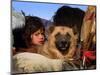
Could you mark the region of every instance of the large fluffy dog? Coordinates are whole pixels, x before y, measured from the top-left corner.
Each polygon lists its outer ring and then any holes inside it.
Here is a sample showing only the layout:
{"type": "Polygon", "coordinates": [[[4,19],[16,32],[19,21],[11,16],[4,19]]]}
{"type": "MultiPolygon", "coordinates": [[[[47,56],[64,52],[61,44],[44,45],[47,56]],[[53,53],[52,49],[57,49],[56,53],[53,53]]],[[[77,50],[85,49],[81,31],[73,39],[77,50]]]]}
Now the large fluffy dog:
{"type": "Polygon", "coordinates": [[[54,26],[50,28],[49,31],[48,41],[49,42],[45,43],[43,50],[40,51],[42,54],[47,56],[51,58],[64,58],[64,57],[68,58],[72,58],[73,57],[76,50],[77,40],[78,36],[77,38],[77,35],[75,35],[73,29],[65,26],[54,26]]]}
{"type": "Polygon", "coordinates": [[[76,50],[79,41],[82,22],[83,21],[84,13],[83,11],[77,8],[73,8],[66,6],[61,6],[63,7],[59,8],[53,18],[53,26],[49,28],[48,37],[48,42],[46,43],[44,49],[43,47],[43,51],[41,51],[41,53],[51,58],[63,58],[72,59],[76,53],[77,52],[79,52],[77,48],[76,50]]]}

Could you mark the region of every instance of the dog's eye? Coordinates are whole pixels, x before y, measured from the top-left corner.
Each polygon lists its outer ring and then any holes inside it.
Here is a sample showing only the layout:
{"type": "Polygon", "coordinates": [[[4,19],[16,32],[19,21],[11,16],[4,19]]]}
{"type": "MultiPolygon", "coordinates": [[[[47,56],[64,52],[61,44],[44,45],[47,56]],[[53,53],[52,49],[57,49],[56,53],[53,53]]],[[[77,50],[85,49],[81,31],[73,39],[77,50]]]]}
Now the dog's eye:
{"type": "Polygon", "coordinates": [[[72,36],[68,33],[66,33],[66,37],[70,39],[71,37],[72,36]]]}
{"type": "Polygon", "coordinates": [[[59,31],[55,36],[55,38],[59,37],[61,35],[59,31]]]}

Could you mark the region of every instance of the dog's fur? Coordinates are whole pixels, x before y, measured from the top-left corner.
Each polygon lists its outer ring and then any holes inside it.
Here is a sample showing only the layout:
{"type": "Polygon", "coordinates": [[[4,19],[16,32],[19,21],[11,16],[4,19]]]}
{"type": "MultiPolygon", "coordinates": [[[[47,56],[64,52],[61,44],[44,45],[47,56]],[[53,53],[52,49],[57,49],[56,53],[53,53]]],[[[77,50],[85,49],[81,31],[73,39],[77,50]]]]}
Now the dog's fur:
{"type": "Polygon", "coordinates": [[[43,53],[41,54],[46,55],[51,58],[64,58],[64,57],[68,58],[72,58],[73,57],[76,50],[77,40],[78,36],[77,38],[77,35],[74,35],[73,30],[74,29],[64,26],[52,26],[54,27],[50,27],[52,28],[48,30],[50,30],[49,33],[48,41],[49,42],[45,43],[43,50],[40,51],[40,53],[43,53]],[[60,42],[65,42],[64,46],[65,45],[67,45],[68,41],[70,43],[68,48],[64,47],[67,49],[62,50],[61,48],[57,48],[60,46],[56,44],[58,44],[62,45],[64,44],[60,42]]]}

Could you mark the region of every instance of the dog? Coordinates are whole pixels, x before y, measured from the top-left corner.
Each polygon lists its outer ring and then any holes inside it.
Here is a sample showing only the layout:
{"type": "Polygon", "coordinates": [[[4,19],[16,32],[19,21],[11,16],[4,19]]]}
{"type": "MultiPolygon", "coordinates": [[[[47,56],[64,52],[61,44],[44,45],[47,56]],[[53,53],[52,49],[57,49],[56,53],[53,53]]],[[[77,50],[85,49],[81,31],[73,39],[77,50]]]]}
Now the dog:
{"type": "MultiPolygon", "coordinates": [[[[42,49],[40,46],[40,49],[38,51],[39,54],[44,55],[44,56],[49,58],[52,59],[61,59],[66,61],[70,61],[75,65],[77,65],[75,66],[79,69],[82,69],[83,67],[81,64],[80,59],[81,55],[80,57],[80,49],[77,48],[77,43],[78,45],[77,39],[78,41],[78,35],[74,33],[74,31],[75,33],[74,28],[72,28],[65,26],[51,26],[50,28],[49,26],[48,33],[48,40],[44,45],[43,47],[42,45],[42,49]]],[[[74,70],[75,70],[74,66],[73,69],[74,70]]]]}
{"type": "Polygon", "coordinates": [[[74,55],[76,51],[77,40],[78,36],[74,34],[73,29],[65,26],[53,26],[49,28],[48,37],[48,41],[44,44],[43,49],[42,51],[41,49],[39,53],[44,55],[50,58],[57,59],[57,58],[60,59],[65,57],[68,58],[72,58],[74,55]]]}

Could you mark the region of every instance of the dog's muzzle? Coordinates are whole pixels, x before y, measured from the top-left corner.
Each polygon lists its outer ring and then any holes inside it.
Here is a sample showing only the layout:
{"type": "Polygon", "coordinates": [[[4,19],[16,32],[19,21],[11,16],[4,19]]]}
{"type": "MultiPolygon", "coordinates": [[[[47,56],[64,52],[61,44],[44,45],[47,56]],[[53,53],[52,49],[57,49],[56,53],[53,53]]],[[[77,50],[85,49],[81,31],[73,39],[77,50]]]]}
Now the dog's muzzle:
{"type": "Polygon", "coordinates": [[[69,49],[70,45],[70,41],[65,39],[60,39],[62,40],[57,40],[56,43],[56,47],[61,51],[65,51],[69,49]]]}

